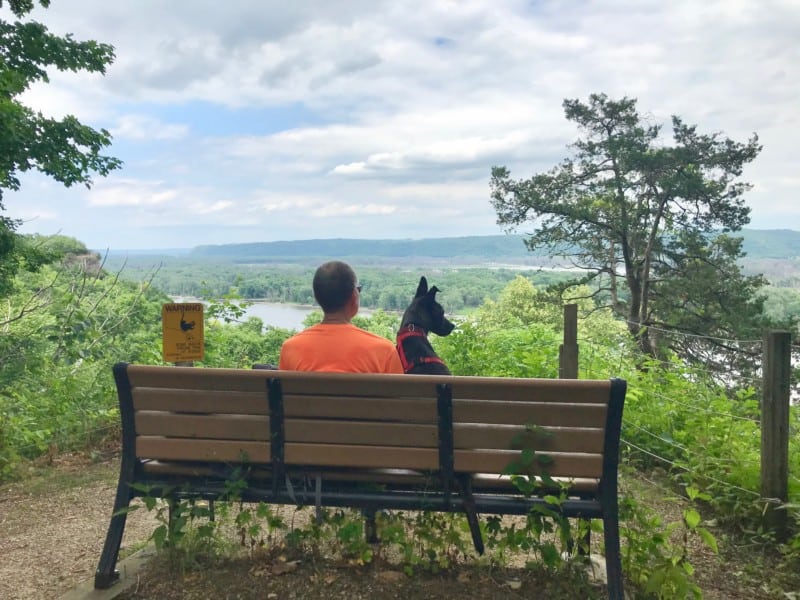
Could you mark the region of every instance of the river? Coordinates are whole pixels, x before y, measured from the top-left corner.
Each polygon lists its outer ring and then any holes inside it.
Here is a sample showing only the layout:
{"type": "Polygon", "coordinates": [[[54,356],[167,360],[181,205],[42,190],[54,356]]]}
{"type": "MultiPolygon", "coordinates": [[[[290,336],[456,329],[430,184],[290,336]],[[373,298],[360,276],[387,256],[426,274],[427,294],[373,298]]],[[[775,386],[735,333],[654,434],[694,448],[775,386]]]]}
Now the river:
{"type": "Polygon", "coordinates": [[[312,312],[321,310],[317,307],[290,304],[259,302],[254,302],[246,308],[244,319],[252,316],[260,318],[264,324],[282,328],[299,330],[303,329],[303,320],[312,312]]]}
{"type": "MultiPolygon", "coordinates": [[[[320,311],[319,307],[313,306],[283,303],[275,303],[259,301],[251,301],[250,305],[245,309],[245,313],[241,320],[243,321],[252,316],[260,318],[265,325],[289,329],[300,330],[304,329],[303,321],[311,312],[320,311]]],[[[178,303],[189,302],[199,302],[197,298],[181,297],[172,297],[173,301],[178,303]]],[[[371,311],[363,308],[358,313],[363,316],[369,316],[371,311]]],[[[207,306],[207,301],[202,303],[207,306]]]]}

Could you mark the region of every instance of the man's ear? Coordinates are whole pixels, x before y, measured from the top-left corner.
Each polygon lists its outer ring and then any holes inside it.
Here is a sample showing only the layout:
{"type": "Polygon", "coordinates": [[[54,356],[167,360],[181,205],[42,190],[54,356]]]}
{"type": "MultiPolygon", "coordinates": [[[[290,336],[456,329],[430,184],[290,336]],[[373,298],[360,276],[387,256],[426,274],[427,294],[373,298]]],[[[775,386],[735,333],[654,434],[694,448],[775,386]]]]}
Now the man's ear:
{"type": "Polygon", "coordinates": [[[425,296],[428,292],[428,284],[426,278],[423,276],[421,276],[417,290],[414,298],[419,298],[425,296]]]}

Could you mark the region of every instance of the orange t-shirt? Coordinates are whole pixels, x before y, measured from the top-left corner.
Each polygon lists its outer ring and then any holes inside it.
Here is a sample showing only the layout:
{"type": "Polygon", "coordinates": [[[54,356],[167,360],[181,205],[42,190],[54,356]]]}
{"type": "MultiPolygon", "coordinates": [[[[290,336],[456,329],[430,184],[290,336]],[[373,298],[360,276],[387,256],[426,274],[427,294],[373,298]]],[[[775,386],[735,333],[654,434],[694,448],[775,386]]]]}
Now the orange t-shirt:
{"type": "Polygon", "coordinates": [[[350,324],[318,324],[308,328],[285,341],[281,349],[279,368],[283,370],[341,372],[382,373],[404,373],[403,369],[394,344],[389,340],[350,324]]]}

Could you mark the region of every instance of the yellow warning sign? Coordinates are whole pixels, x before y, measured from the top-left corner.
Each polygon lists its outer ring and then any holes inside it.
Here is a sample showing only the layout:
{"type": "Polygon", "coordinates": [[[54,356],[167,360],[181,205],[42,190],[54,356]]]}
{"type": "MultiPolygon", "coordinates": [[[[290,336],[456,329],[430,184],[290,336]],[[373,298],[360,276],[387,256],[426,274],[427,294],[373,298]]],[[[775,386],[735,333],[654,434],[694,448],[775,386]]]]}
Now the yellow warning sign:
{"type": "Polygon", "coordinates": [[[203,313],[204,305],[200,303],[167,303],[162,306],[162,331],[163,361],[168,362],[178,362],[200,360],[204,359],[204,322],[203,313]]]}

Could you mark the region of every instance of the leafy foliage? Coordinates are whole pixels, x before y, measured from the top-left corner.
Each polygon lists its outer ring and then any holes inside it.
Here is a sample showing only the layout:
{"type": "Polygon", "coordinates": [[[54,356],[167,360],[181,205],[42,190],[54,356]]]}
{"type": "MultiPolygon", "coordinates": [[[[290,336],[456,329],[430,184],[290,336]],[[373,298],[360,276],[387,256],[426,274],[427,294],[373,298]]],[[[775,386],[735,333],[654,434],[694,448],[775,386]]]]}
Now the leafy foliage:
{"type": "Polygon", "coordinates": [[[149,363],[160,361],[160,306],[168,298],[145,283],[138,285],[122,281],[101,269],[96,256],[68,254],[61,259],[34,272],[21,273],[15,280],[16,292],[5,299],[0,323],[3,333],[0,337],[0,477],[13,469],[19,457],[34,457],[45,453],[91,444],[104,435],[104,427],[116,428],[118,419],[110,370],[111,364],[120,360],[149,363]]]}
{"type": "MultiPolygon", "coordinates": [[[[48,68],[102,74],[114,58],[113,47],[93,41],[75,41],[71,35],[61,37],[50,33],[44,25],[35,21],[0,21],[0,130],[3,134],[0,138],[0,211],[4,210],[3,190],[18,190],[20,186],[19,174],[31,170],[40,171],[68,187],[77,184],[91,185],[93,172],[104,176],[122,164],[118,159],[100,154],[111,142],[111,136],[105,129],[95,130],[83,124],[70,114],[60,119],[47,117],[25,106],[18,98],[36,82],[48,83],[48,68]]],[[[0,215],[0,298],[9,293],[11,278],[19,269],[38,266],[46,262],[48,257],[38,255],[34,248],[22,243],[15,233],[19,221],[0,215]]],[[[15,16],[21,20],[33,10],[33,0],[10,0],[8,4],[15,16]]],[[[46,0],[38,2],[45,8],[51,4],[46,0]]]]}
{"type": "Polygon", "coordinates": [[[757,156],[761,148],[755,135],[745,143],[737,143],[718,134],[703,135],[677,117],[672,118],[673,144],[660,142],[661,126],[648,124],[638,112],[635,99],[610,100],[605,94],[592,94],[587,102],[564,100],[565,118],[577,124],[584,135],[573,144],[575,154],[550,171],[514,182],[505,167],[492,168],[492,199],[500,224],[512,228],[533,220],[538,226],[526,244],[533,250],[544,248],[569,257],[574,265],[586,271],[582,281],[593,285],[592,296],[606,303],[622,319],[644,353],[656,358],[669,347],[687,359],[705,363],[727,350],[717,339],[748,339],[761,326],[762,300],[757,293],[765,282],[760,276],[744,276],[737,261],[742,256],[741,239],[728,236],[726,232],[739,231],[749,220],[749,209],[742,200],[750,185],[738,181],[744,166],[757,156]],[[688,344],[683,333],[706,335],[688,344]]]}

